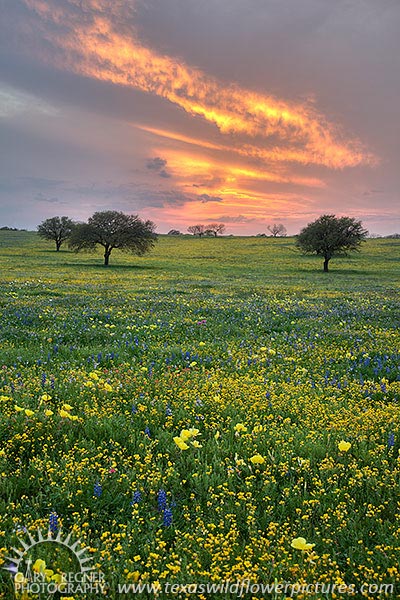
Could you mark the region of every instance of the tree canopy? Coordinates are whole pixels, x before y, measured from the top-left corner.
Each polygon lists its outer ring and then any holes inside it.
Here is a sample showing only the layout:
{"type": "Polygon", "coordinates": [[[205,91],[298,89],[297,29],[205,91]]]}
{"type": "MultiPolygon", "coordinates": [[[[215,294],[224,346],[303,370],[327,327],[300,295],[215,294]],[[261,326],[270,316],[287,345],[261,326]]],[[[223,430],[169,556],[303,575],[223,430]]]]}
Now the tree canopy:
{"type": "Polygon", "coordinates": [[[65,241],[70,237],[75,224],[71,219],[65,216],[60,217],[57,216],[50,218],[43,221],[37,228],[39,237],[56,242],[56,251],[59,251],[62,244],[65,241]]]}
{"type": "Polygon", "coordinates": [[[273,238],[274,237],[284,237],[288,234],[287,233],[286,227],[282,224],[273,224],[271,227],[270,224],[267,228],[270,232],[273,238]]]}
{"type": "Polygon", "coordinates": [[[328,264],[331,258],[336,255],[346,255],[348,251],[358,251],[361,244],[366,238],[368,232],[362,227],[362,223],[353,218],[347,217],[341,217],[339,218],[334,215],[323,215],[302,229],[296,240],[296,245],[303,253],[313,253],[323,256],[324,260],[324,271],[328,272],[328,264]]]}
{"type": "Polygon", "coordinates": [[[208,225],[207,224],[206,232],[204,233],[217,237],[218,234],[223,235],[221,234],[225,233],[226,228],[224,224],[222,223],[212,223],[208,225]]]}
{"type": "Polygon", "coordinates": [[[202,237],[205,233],[205,226],[201,224],[196,225],[190,226],[187,229],[189,233],[192,233],[193,235],[197,235],[200,237],[202,237]]]}
{"type": "Polygon", "coordinates": [[[157,238],[155,231],[156,226],[151,220],[143,221],[136,215],[129,215],[116,211],[104,211],[95,213],[89,218],[87,223],[83,223],[76,225],[70,238],[69,245],[72,249],[78,252],[82,250],[94,250],[97,245],[101,245],[104,249],[104,263],[107,267],[109,263],[109,258],[113,249],[117,249],[135,254],[141,256],[148,252],[153,248],[157,238]]]}

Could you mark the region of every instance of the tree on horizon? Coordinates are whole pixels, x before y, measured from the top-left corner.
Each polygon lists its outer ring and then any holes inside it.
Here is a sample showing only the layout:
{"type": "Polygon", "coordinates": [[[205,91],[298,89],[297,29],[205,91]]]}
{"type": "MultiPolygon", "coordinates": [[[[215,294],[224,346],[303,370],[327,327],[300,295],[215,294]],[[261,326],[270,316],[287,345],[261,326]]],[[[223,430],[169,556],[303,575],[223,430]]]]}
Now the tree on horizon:
{"type": "Polygon", "coordinates": [[[135,254],[141,256],[148,252],[154,247],[157,237],[155,233],[155,225],[151,220],[143,221],[136,215],[129,215],[116,211],[104,211],[100,212],[96,212],[89,218],[87,223],[83,223],[76,225],[70,238],[69,245],[76,253],[82,250],[91,251],[95,249],[97,245],[101,245],[104,249],[104,265],[108,266],[111,253],[113,249],[117,249],[135,254]]]}
{"type": "Polygon", "coordinates": [[[368,231],[363,228],[361,221],[348,217],[342,217],[338,218],[334,215],[322,215],[316,220],[303,228],[297,237],[296,244],[297,248],[305,254],[312,253],[323,256],[324,260],[323,267],[324,272],[328,272],[328,262],[335,256],[346,256],[349,251],[358,251],[361,244],[367,237],[368,231]]]}
{"type": "Polygon", "coordinates": [[[65,216],[60,217],[58,216],[47,219],[37,226],[38,235],[47,240],[54,241],[56,245],[56,251],[58,252],[62,244],[70,237],[74,227],[75,227],[75,223],[69,218],[65,216]]]}

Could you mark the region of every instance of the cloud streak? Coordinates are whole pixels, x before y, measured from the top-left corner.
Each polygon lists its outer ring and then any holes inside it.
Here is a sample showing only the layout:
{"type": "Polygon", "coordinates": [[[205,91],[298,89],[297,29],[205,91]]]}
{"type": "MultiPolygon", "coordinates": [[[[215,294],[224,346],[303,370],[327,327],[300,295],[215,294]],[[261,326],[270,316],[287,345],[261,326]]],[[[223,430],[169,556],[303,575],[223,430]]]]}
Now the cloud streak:
{"type": "Polygon", "coordinates": [[[83,10],[78,0],[66,0],[56,5],[45,0],[23,0],[34,18],[30,24],[51,46],[53,52],[41,49],[42,59],[58,67],[87,77],[137,89],[164,98],[190,115],[201,118],[214,125],[223,136],[229,136],[233,143],[240,146],[243,155],[263,161],[320,165],[334,169],[374,163],[377,159],[356,139],[349,139],[339,127],[328,120],[309,103],[291,102],[218,80],[176,58],[164,55],[144,45],[122,25],[127,8],[126,3],[101,0],[88,0],[83,10]]]}

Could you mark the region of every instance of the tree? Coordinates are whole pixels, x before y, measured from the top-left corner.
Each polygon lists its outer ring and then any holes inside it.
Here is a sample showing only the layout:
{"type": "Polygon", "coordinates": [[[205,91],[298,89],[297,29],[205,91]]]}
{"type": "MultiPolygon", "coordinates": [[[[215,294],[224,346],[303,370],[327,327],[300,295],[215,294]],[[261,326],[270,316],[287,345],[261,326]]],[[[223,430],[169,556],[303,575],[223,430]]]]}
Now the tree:
{"type": "Polygon", "coordinates": [[[37,227],[38,235],[43,238],[48,240],[55,241],[56,245],[56,251],[59,251],[62,244],[65,241],[71,236],[72,231],[75,226],[74,222],[69,218],[65,216],[60,217],[56,216],[45,220],[37,227]]]}
{"type": "Polygon", "coordinates": [[[296,245],[303,253],[315,253],[324,257],[324,272],[328,272],[328,264],[331,258],[336,255],[347,255],[347,251],[359,251],[359,247],[366,238],[368,233],[362,226],[362,222],[349,217],[344,217],[338,218],[334,215],[324,215],[302,229],[296,240],[296,245]]]}
{"type": "Polygon", "coordinates": [[[222,234],[224,233],[226,228],[224,224],[220,223],[211,223],[211,224],[207,226],[207,228],[205,232],[207,235],[214,235],[215,238],[219,234],[223,235],[222,234]]]}
{"type": "Polygon", "coordinates": [[[69,246],[78,253],[81,250],[93,251],[98,244],[104,247],[104,265],[108,266],[110,255],[113,249],[117,249],[135,254],[141,256],[153,248],[157,238],[154,232],[156,226],[151,220],[143,221],[136,215],[127,215],[121,212],[113,211],[95,212],[88,220],[88,223],[83,223],[76,225],[70,238],[69,246]]]}
{"type": "Polygon", "coordinates": [[[271,226],[266,227],[270,232],[272,235],[272,237],[284,237],[288,234],[287,233],[286,227],[282,224],[275,224],[271,226]]]}
{"type": "Polygon", "coordinates": [[[180,236],[181,234],[181,232],[180,231],[175,229],[171,229],[168,233],[167,235],[172,236],[180,236]]]}
{"type": "Polygon", "coordinates": [[[189,226],[188,229],[188,231],[194,235],[199,235],[199,237],[202,237],[205,233],[205,227],[206,226],[198,224],[200,225],[189,226]]]}

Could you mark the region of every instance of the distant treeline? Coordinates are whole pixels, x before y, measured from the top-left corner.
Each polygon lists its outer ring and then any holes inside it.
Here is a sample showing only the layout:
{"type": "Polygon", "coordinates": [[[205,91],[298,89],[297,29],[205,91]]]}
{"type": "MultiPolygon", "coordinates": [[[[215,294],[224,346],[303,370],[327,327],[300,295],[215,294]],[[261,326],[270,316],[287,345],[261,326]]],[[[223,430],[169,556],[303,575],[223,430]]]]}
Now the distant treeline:
{"type": "Polygon", "coordinates": [[[24,229],[13,228],[6,226],[2,226],[1,228],[0,226],[0,231],[22,231],[26,232],[28,230],[24,229]]]}

